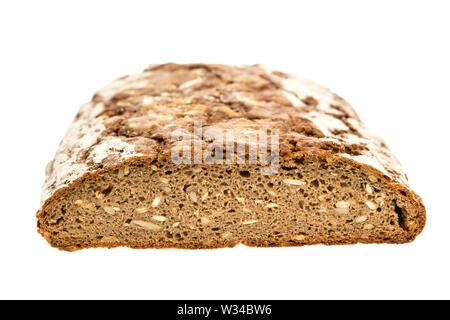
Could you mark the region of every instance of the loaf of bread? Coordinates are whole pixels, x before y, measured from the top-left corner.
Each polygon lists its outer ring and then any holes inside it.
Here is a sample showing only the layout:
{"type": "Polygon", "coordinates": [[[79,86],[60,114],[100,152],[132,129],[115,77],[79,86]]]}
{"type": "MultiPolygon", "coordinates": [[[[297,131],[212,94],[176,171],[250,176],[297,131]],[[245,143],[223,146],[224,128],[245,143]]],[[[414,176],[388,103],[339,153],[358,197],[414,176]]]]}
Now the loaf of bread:
{"type": "Polygon", "coordinates": [[[238,66],[195,64],[165,64],[150,66],[141,74],[119,78],[95,94],[90,102],[82,106],[61,143],[55,157],[47,167],[41,205],[37,214],[39,231],[52,246],[69,251],[92,247],[171,248],[193,249],[231,247],[240,244],[259,247],[298,246],[313,244],[404,243],[414,240],[425,226],[425,209],[420,197],[409,188],[406,174],[383,140],[368,130],[348,103],[336,94],[308,80],[269,69],[260,65],[238,66]]]}

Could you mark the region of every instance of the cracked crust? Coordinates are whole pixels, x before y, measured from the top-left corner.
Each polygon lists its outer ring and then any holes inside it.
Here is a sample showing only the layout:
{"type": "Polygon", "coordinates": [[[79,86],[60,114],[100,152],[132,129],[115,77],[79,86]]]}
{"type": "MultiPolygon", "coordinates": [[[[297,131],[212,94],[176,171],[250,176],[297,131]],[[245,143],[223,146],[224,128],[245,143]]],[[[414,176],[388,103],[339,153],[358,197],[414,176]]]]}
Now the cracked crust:
{"type": "MultiPolygon", "coordinates": [[[[193,121],[201,120],[204,128],[227,128],[239,133],[247,130],[278,129],[280,141],[280,163],[289,162],[306,153],[320,154],[330,159],[345,159],[373,171],[374,175],[382,177],[397,189],[402,190],[417,204],[423,217],[415,235],[421,231],[425,222],[425,212],[421,199],[408,188],[407,177],[400,164],[382,139],[367,129],[347,102],[329,90],[309,80],[272,70],[264,66],[235,66],[194,64],[182,65],[170,63],[150,66],[141,74],[121,77],[97,92],[89,103],[82,106],[59,147],[55,157],[47,168],[38,218],[42,218],[46,206],[57,197],[60,191],[73,185],[88,175],[97,174],[121,163],[143,158],[156,164],[167,162],[171,150],[181,142],[170,139],[172,132],[178,128],[193,132],[193,121]]],[[[209,141],[203,141],[201,137],[194,137],[201,140],[205,149],[209,141]]]]}

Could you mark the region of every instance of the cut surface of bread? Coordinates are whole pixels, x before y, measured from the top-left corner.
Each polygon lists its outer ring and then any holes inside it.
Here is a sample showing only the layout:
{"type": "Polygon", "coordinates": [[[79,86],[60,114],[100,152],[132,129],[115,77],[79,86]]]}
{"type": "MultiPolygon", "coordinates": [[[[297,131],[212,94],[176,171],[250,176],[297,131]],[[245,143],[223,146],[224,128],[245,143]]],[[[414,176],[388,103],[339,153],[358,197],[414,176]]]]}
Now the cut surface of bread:
{"type": "MultiPolygon", "coordinates": [[[[232,247],[240,243],[255,247],[298,246],[313,244],[404,243],[414,240],[425,226],[425,209],[421,200],[408,186],[405,173],[382,139],[367,130],[348,103],[328,90],[308,80],[289,75],[260,66],[190,65],[167,64],[151,66],[139,75],[122,77],[95,94],[92,101],[82,106],[61,144],[53,161],[48,165],[41,206],[38,212],[38,230],[52,246],[69,251],[92,247],[171,248],[201,249],[232,247]],[[264,171],[265,165],[259,162],[242,161],[209,163],[204,162],[207,149],[214,155],[227,142],[218,140],[214,133],[227,131],[235,134],[231,151],[226,149],[223,159],[230,155],[234,160],[240,145],[247,153],[253,146],[242,134],[266,131],[277,131],[276,170],[270,174],[264,171]],[[199,151],[201,162],[175,163],[173,153],[188,148],[193,160],[199,151]],[[181,130],[192,135],[192,140],[178,139],[174,133],[181,130]],[[203,135],[195,131],[195,122],[201,123],[203,135]],[[198,150],[190,150],[197,143],[198,150]]],[[[256,149],[262,145],[261,140],[256,140],[256,149]]]]}

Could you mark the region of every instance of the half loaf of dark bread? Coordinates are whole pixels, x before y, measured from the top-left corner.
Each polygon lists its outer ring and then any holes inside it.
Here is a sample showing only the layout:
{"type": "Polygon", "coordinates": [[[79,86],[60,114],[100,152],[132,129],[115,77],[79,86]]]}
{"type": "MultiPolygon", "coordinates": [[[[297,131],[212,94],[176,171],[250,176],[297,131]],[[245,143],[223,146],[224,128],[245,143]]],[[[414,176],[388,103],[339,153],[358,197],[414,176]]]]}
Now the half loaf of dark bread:
{"type": "Polygon", "coordinates": [[[425,224],[425,209],[421,200],[408,186],[406,174],[383,140],[368,130],[348,103],[328,90],[308,80],[286,74],[261,66],[237,66],[194,64],[185,65],[166,64],[151,66],[139,75],[122,77],[96,93],[91,101],[81,107],[62,142],[53,161],[48,165],[41,206],[38,212],[38,230],[52,246],[69,251],[90,247],[177,248],[191,249],[232,247],[240,243],[251,246],[298,246],[310,244],[401,243],[412,241],[421,232],[425,224]],[[251,151],[259,150],[254,160],[251,151]],[[262,161],[267,154],[271,163],[262,161]],[[262,134],[269,138],[263,144],[262,134]]]}

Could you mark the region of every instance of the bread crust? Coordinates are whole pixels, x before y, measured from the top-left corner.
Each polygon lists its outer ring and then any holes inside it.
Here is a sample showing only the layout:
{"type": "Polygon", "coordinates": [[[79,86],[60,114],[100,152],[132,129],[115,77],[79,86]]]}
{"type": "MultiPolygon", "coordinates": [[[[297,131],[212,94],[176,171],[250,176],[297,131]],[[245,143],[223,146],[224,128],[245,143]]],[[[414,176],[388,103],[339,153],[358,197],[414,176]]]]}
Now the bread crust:
{"type": "MultiPolygon", "coordinates": [[[[97,92],[89,103],[83,105],[62,141],[54,159],[48,166],[40,208],[37,214],[39,231],[52,245],[52,236],[41,227],[45,218],[46,208],[82,183],[88,177],[99,177],[106,172],[131,164],[142,163],[156,165],[170,161],[170,152],[182,142],[172,140],[171,132],[179,128],[192,131],[193,121],[200,120],[205,128],[231,128],[236,131],[276,128],[279,132],[280,142],[280,164],[291,163],[306,155],[313,155],[327,163],[342,162],[369,173],[388,184],[392,189],[402,193],[415,205],[416,213],[415,223],[407,237],[382,241],[384,243],[403,243],[411,241],[423,230],[426,221],[425,208],[420,197],[409,188],[405,172],[384,141],[366,128],[353,109],[345,100],[328,90],[308,80],[269,69],[263,66],[234,66],[195,64],[181,65],[172,63],[148,67],[142,74],[123,77],[97,92]]],[[[303,244],[281,243],[271,244],[242,242],[246,245],[259,247],[276,246],[297,246],[303,244]]],[[[356,241],[321,243],[326,244],[348,244],[366,241],[354,239],[356,241]]],[[[179,245],[174,247],[191,249],[206,248],[179,245]]],[[[230,242],[226,247],[234,247],[239,242],[230,242]]],[[[131,244],[120,244],[134,248],[140,248],[131,244]]],[[[83,249],[65,247],[64,250],[83,249]]]]}

